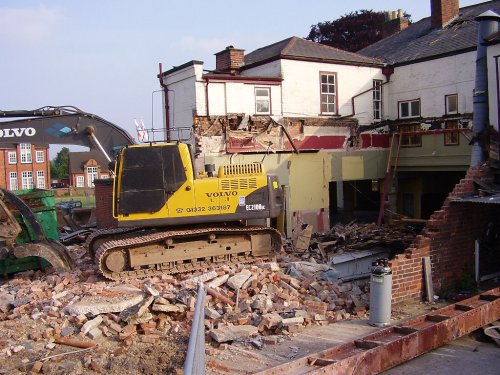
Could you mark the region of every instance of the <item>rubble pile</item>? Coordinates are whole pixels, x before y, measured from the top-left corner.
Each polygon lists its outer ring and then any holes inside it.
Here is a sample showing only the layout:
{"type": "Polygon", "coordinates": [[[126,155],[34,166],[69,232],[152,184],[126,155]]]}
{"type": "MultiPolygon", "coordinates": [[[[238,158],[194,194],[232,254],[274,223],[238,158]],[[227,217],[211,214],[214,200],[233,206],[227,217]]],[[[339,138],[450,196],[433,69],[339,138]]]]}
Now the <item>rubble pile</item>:
{"type": "MultiPolygon", "coordinates": [[[[90,261],[84,257],[78,260],[79,267],[70,273],[59,274],[29,271],[17,275],[0,286],[0,357],[6,358],[25,353],[34,348],[52,351],[63,344],[79,348],[108,347],[106,352],[98,354],[100,364],[106,361],[102,358],[119,357],[137,343],[158,345],[180,336],[188,337],[195,306],[197,283],[203,282],[207,291],[205,303],[205,324],[208,336],[216,346],[253,337],[252,342],[257,347],[278,342],[279,336],[294,334],[313,324],[322,325],[348,318],[365,316],[368,301],[366,281],[343,283],[338,280],[334,270],[328,265],[299,261],[290,256],[284,256],[279,262],[261,263],[250,265],[228,265],[212,270],[190,274],[166,275],[145,279],[131,279],[120,283],[104,281],[90,261]]],[[[96,368],[94,355],[87,355],[87,361],[83,361],[83,367],[96,368]]],[[[35,367],[27,355],[23,360],[33,366],[32,372],[43,371],[40,362],[35,367]]]]}
{"type": "Polygon", "coordinates": [[[327,260],[328,255],[335,254],[340,254],[351,251],[379,248],[389,249],[391,254],[400,253],[410,245],[418,233],[418,228],[409,225],[393,226],[386,225],[378,226],[374,223],[366,224],[352,222],[346,225],[339,223],[335,224],[327,233],[312,233],[311,226],[307,225],[302,229],[294,243],[294,247],[289,247],[289,252],[300,253],[304,253],[304,257],[308,258],[311,254],[315,255],[315,259],[327,260]]]}

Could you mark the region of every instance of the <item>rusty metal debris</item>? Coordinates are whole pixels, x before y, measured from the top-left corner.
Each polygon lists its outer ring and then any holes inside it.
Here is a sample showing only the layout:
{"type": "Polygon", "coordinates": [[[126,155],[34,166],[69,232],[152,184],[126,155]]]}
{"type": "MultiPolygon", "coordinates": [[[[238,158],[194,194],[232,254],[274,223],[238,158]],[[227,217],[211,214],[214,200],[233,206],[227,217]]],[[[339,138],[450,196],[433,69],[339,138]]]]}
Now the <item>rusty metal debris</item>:
{"type": "Polygon", "coordinates": [[[495,321],[500,318],[500,288],[498,287],[484,293],[407,321],[404,324],[380,330],[356,340],[324,350],[319,352],[258,373],[259,375],[299,374],[348,374],[352,375],[363,374],[376,374],[423,354],[495,321]]]}

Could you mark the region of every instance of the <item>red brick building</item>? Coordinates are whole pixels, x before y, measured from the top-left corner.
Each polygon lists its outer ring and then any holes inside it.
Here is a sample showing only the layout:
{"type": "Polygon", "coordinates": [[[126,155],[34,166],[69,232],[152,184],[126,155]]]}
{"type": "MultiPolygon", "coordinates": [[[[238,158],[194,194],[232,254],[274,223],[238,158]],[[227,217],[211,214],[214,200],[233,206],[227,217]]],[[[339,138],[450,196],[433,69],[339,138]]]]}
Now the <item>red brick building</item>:
{"type": "Polygon", "coordinates": [[[44,145],[35,145],[24,143],[19,144],[14,144],[10,147],[0,148],[0,187],[9,190],[14,190],[40,188],[41,189],[50,188],[50,165],[48,151],[48,147],[44,145]]]}
{"type": "Polygon", "coordinates": [[[110,172],[108,166],[108,162],[104,156],[98,151],[90,151],[86,152],[69,152],[69,185],[75,187],[93,187],[94,185],[93,181],[96,179],[106,179],[110,177],[110,172]]]}

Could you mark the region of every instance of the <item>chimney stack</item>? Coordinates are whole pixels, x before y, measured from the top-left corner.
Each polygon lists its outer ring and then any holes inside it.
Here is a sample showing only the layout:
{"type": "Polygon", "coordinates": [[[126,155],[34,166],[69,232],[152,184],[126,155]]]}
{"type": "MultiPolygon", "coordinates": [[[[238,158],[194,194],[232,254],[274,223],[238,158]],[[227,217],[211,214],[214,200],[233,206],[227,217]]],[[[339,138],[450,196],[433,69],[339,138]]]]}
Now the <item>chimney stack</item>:
{"type": "Polygon", "coordinates": [[[431,26],[433,29],[438,28],[442,28],[445,26],[456,17],[458,16],[459,12],[459,0],[431,0],[431,26]]]}
{"type": "Polygon", "coordinates": [[[382,38],[385,38],[393,34],[405,29],[409,26],[409,22],[407,18],[405,18],[402,9],[398,9],[398,11],[388,11],[386,14],[386,20],[383,26],[382,31],[382,38]]]}
{"type": "Polygon", "coordinates": [[[222,73],[236,74],[241,66],[244,64],[244,49],[237,49],[232,46],[227,46],[224,50],[219,52],[215,54],[216,58],[216,71],[222,73]]]}

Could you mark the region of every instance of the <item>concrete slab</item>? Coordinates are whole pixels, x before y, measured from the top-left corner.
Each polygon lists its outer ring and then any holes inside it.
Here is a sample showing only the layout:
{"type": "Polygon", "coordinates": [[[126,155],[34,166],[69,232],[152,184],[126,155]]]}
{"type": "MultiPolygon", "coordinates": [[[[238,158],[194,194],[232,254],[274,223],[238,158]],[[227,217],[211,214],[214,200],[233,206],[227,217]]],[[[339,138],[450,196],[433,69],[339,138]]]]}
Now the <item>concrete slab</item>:
{"type": "Polygon", "coordinates": [[[107,288],[97,295],[92,295],[84,296],[80,301],[67,306],[63,310],[69,314],[77,315],[90,313],[96,315],[113,312],[120,312],[130,307],[139,303],[144,299],[145,295],[140,289],[132,286],[117,286],[107,288]]]}
{"type": "Polygon", "coordinates": [[[281,336],[282,341],[272,345],[265,344],[263,350],[255,350],[248,346],[230,345],[227,350],[223,351],[216,350],[215,354],[207,356],[207,375],[224,374],[251,374],[287,362],[292,359],[303,357],[338,344],[361,337],[378,329],[368,325],[368,320],[345,321],[323,326],[312,326],[307,328],[302,332],[289,337],[281,336]]]}
{"type": "Polygon", "coordinates": [[[500,371],[500,349],[495,344],[479,342],[468,336],[465,336],[448,344],[389,370],[384,372],[385,375],[420,375],[424,373],[427,375],[447,375],[468,374],[497,375],[500,371]]]}

